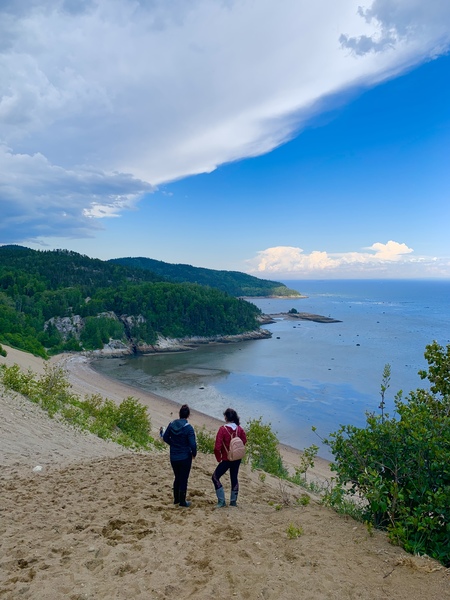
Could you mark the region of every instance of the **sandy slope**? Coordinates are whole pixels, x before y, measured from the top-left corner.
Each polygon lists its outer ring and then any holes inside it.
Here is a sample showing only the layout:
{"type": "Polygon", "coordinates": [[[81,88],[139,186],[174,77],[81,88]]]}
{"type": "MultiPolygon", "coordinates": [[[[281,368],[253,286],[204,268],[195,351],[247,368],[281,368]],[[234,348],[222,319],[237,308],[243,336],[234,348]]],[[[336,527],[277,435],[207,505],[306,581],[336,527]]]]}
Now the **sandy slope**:
{"type": "MultiPolygon", "coordinates": [[[[134,454],[93,437],[76,432],[46,415],[22,398],[0,392],[0,599],[85,600],[192,598],[202,600],[229,598],[248,599],[367,599],[442,600],[450,597],[450,578],[447,571],[426,558],[414,558],[388,543],[380,531],[370,536],[366,527],[323,507],[313,499],[307,507],[295,503],[303,490],[268,477],[264,482],[246,466],[241,469],[239,507],[216,510],[210,475],[215,465],[213,457],[200,454],[195,461],[190,480],[191,509],[171,506],[171,473],[167,452],[134,454]],[[291,525],[304,531],[299,538],[289,539],[286,529],[291,525]],[[37,464],[44,468],[38,474],[32,470],[37,464]]],[[[166,423],[178,406],[150,394],[141,395],[91,372],[86,361],[64,359],[76,392],[84,394],[96,391],[118,401],[131,394],[149,404],[154,428],[166,423]]],[[[8,357],[0,362],[15,363],[38,372],[43,366],[39,359],[8,349],[8,357]]],[[[195,426],[205,423],[215,430],[218,422],[198,414],[191,419],[195,426]]],[[[327,476],[326,461],[317,468],[317,477],[327,476]]],[[[288,458],[295,462],[295,451],[284,449],[288,458]]]]}

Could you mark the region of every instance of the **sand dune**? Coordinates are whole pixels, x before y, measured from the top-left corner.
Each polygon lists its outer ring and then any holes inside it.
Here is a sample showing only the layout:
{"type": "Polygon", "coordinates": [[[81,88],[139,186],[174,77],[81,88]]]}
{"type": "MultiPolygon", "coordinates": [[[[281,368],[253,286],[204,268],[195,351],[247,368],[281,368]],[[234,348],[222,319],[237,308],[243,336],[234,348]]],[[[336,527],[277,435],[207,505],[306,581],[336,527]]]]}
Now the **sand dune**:
{"type": "MultiPolygon", "coordinates": [[[[194,462],[188,495],[193,504],[188,510],[171,505],[172,478],[167,451],[136,454],[52,420],[24,398],[0,391],[0,600],[30,599],[37,600],[102,600],[191,598],[201,600],[232,598],[253,600],[304,599],[442,600],[450,596],[450,573],[431,559],[414,557],[389,544],[383,532],[370,535],[366,527],[321,506],[314,497],[306,507],[296,502],[304,490],[268,476],[263,481],[245,465],[241,470],[239,508],[214,509],[215,499],[210,477],[215,465],[214,457],[200,454],[194,462]],[[290,539],[287,529],[303,531],[299,537],[290,539]],[[42,471],[32,471],[38,464],[42,471]]],[[[81,394],[97,391],[119,401],[130,394],[130,389],[94,374],[84,360],[63,358],[75,390],[81,394]]],[[[134,395],[148,404],[154,428],[167,422],[178,407],[164,399],[134,391],[134,395]]],[[[8,356],[0,360],[39,372],[43,361],[7,348],[8,356]]],[[[194,426],[205,424],[215,431],[218,422],[196,413],[192,419],[194,426]]],[[[319,462],[314,476],[327,476],[327,462],[319,462]]],[[[284,447],[285,457],[295,463],[295,451],[284,447]]]]}

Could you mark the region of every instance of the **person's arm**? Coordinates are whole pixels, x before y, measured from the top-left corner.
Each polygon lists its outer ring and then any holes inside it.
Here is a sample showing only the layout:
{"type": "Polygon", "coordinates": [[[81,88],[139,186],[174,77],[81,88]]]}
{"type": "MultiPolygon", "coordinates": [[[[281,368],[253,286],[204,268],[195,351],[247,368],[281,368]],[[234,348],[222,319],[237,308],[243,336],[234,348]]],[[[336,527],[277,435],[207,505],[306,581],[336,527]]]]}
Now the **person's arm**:
{"type": "Polygon", "coordinates": [[[215,442],[214,451],[214,452],[217,462],[221,462],[222,458],[222,454],[223,434],[223,427],[220,427],[217,433],[215,442]]]}
{"type": "Polygon", "coordinates": [[[193,425],[189,425],[188,440],[189,445],[191,449],[193,459],[194,458],[195,458],[197,454],[197,448],[195,432],[192,426],[193,425]]]}

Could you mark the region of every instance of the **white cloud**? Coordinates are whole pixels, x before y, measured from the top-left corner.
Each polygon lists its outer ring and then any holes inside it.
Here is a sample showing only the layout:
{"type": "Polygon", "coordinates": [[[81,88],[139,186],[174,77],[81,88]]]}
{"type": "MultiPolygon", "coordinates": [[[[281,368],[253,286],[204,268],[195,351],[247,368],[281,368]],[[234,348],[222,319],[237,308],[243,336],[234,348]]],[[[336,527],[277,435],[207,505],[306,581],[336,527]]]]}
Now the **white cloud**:
{"type": "Polygon", "coordinates": [[[413,252],[413,249],[407,247],[406,244],[393,241],[389,241],[385,244],[379,243],[375,243],[367,249],[375,251],[374,259],[377,260],[394,261],[398,261],[402,256],[413,252]]]}
{"type": "Polygon", "coordinates": [[[332,95],[354,86],[368,86],[447,50],[450,38],[450,10],[448,0],[370,0],[358,13],[359,0],[280,0],[191,0],[30,0],[26,4],[5,0],[0,4],[0,143],[9,148],[6,184],[2,163],[0,199],[4,231],[16,230],[15,241],[46,235],[88,236],[99,217],[118,216],[154,185],[197,173],[210,172],[222,163],[267,152],[291,137],[332,95]],[[103,184],[117,189],[105,192],[103,184]],[[49,220],[47,205],[54,216],[49,220]]]}
{"type": "Polygon", "coordinates": [[[364,249],[367,252],[328,253],[324,251],[313,251],[309,254],[304,253],[303,249],[297,247],[281,246],[271,248],[258,252],[256,257],[247,261],[247,272],[267,278],[273,277],[293,279],[298,278],[331,277],[422,277],[425,271],[429,277],[450,277],[450,261],[440,260],[435,257],[409,257],[413,250],[403,243],[390,241],[386,243],[375,243],[364,249]]]}
{"type": "Polygon", "coordinates": [[[42,155],[13,154],[7,147],[0,145],[0,204],[2,208],[2,217],[0,221],[0,238],[3,243],[19,243],[24,239],[32,240],[43,235],[66,237],[70,238],[91,236],[99,226],[95,218],[116,216],[124,208],[132,209],[136,201],[143,193],[151,191],[151,186],[128,175],[115,173],[109,174],[86,168],[79,168],[75,171],[53,165],[42,155]]]}

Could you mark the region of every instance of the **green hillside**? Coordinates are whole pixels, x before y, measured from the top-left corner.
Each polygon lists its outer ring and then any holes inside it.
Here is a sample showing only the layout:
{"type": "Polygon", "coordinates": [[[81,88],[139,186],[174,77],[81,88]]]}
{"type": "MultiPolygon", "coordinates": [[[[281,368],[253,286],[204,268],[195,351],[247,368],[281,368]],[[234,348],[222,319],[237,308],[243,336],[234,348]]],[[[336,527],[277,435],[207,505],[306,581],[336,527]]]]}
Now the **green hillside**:
{"type": "Polygon", "coordinates": [[[118,340],[136,350],[154,343],[159,335],[170,337],[233,335],[258,329],[257,317],[260,313],[256,306],[213,288],[191,283],[173,283],[150,271],[107,261],[103,261],[65,250],[37,251],[19,246],[2,246],[0,250],[0,342],[43,356],[66,350],[80,350],[101,348],[112,339],[118,340]]]}
{"type": "Polygon", "coordinates": [[[196,283],[216,288],[235,297],[254,297],[283,296],[296,297],[301,296],[298,292],[287,287],[279,282],[261,279],[247,274],[235,271],[215,270],[197,267],[185,264],[174,264],[143,257],[111,259],[109,262],[150,271],[170,281],[179,283],[184,282],[196,283]]]}

